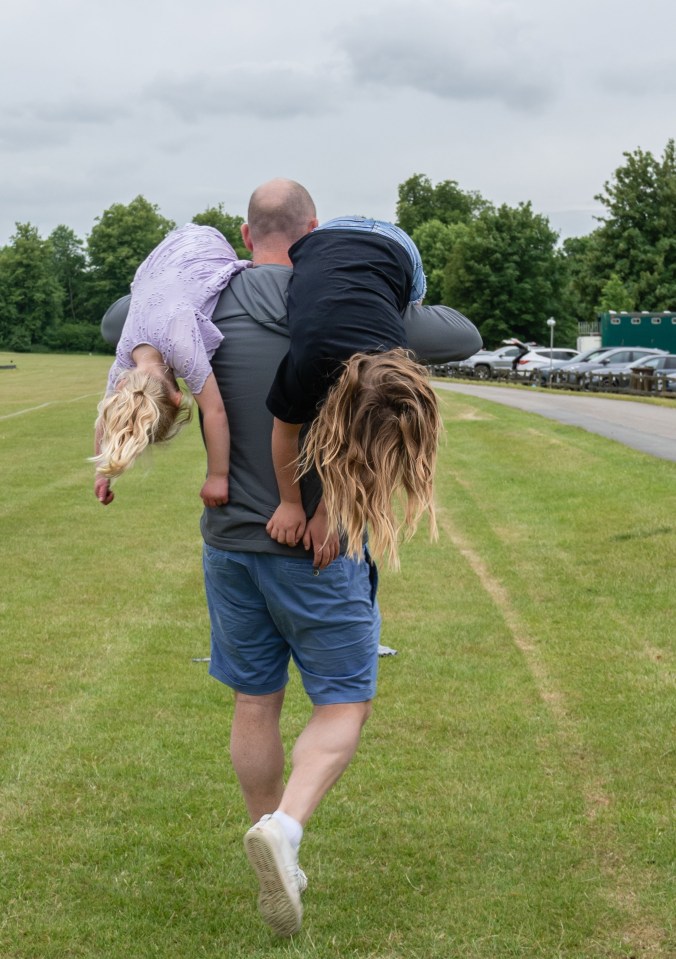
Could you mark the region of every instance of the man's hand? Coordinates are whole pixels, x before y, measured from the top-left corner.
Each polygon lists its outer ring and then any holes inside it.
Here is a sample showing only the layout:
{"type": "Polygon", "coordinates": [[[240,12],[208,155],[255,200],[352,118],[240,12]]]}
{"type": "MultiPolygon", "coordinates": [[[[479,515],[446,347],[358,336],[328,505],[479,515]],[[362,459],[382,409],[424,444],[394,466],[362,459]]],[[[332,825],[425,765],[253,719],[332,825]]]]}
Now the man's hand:
{"type": "Polygon", "coordinates": [[[110,487],[110,481],[108,477],[97,475],[95,479],[94,490],[96,497],[103,505],[108,505],[114,500],[114,494],[110,487]]]}
{"type": "Polygon", "coordinates": [[[329,534],[327,513],[322,500],[312,518],[308,521],[303,539],[303,544],[306,549],[313,551],[313,565],[315,569],[323,569],[336,559],[340,551],[340,540],[336,530],[329,534]]]}
{"type": "Polygon", "coordinates": [[[267,525],[266,530],[273,540],[289,546],[295,546],[303,535],[306,525],[306,516],[302,506],[294,503],[281,502],[267,525]]]}
{"type": "Polygon", "coordinates": [[[200,492],[200,495],[206,507],[215,507],[224,505],[228,502],[229,494],[228,475],[214,475],[207,478],[200,492]]]}

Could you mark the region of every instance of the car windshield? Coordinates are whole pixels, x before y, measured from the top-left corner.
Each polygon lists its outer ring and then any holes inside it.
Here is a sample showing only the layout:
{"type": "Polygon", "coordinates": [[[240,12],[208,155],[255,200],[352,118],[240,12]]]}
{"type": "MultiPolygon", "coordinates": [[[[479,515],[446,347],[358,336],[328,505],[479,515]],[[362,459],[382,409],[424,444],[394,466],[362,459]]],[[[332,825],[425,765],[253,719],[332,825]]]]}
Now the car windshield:
{"type": "Polygon", "coordinates": [[[594,361],[600,358],[605,355],[608,351],[607,349],[598,349],[598,348],[586,352],[579,355],[576,359],[582,362],[594,361]]]}

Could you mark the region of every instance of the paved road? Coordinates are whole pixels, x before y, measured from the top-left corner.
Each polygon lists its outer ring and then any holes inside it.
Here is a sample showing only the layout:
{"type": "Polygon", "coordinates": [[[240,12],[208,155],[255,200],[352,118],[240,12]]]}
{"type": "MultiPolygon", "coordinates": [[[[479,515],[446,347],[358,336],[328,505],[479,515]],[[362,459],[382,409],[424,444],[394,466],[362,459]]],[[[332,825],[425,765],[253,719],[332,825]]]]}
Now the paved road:
{"type": "Polygon", "coordinates": [[[625,400],[614,400],[586,394],[566,395],[553,391],[519,390],[495,386],[483,386],[435,380],[435,386],[450,391],[478,397],[507,405],[581,428],[617,441],[635,449],[667,460],[676,461],[676,401],[670,408],[625,400]]]}

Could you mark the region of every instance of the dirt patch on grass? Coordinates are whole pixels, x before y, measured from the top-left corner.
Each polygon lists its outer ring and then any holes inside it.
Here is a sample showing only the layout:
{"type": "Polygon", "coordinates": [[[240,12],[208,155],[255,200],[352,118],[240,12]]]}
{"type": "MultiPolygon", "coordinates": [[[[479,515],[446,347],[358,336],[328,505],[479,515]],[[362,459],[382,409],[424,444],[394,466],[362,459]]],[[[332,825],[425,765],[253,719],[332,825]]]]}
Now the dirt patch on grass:
{"type": "Polygon", "coordinates": [[[466,406],[445,417],[446,421],[487,421],[496,419],[495,415],[477,409],[473,407],[466,406]]]}

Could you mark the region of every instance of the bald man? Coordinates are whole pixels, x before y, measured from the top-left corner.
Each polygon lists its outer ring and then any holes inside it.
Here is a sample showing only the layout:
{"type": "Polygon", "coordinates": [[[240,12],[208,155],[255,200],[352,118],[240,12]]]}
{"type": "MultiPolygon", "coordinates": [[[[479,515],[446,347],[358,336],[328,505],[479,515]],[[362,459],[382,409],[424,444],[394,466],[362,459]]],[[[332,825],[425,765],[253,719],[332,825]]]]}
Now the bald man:
{"type": "MultiPolygon", "coordinates": [[[[318,225],[315,206],[307,191],[295,181],[276,179],[259,187],[252,195],[242,235],[255,267],[235,277],[220,299],[213,318],[225,339],[211,362],[231,424],[230,500],[226,506],[205,510],[202,519],[205,579],[212,629],[211,674],[234,690],[235,702],[231,735],[231,757],[253,825],[245,837],[245,850],[260,883],[259,906],[263,918],[278,935],[289,936],[300,929],[305,878],[298,866],[298,850],[306,824],[322,798],[341,776],[355,753],[375,695],[380,618],[376,598],[377,573],[366,551],[363,563],[345,557],[334,542],[321,549],[327,535],[320,490],[310,476],[303,484],[303,503],[309,519],[304,539],[296,548],[273,542],[264,529],[279,502],[271,453],[272,419],[264,401],[278,365],[287,350],[286,292],[291,273],[288,247],[318,225]],[[311,718],[294,745],[289,782],[283,784],[284,756],[279,727],[290,658],[295,662],[312,705],[311,718]]],[[[482,346],[478,331],[464,316],[443,307],[410,306],[405,317],[410,346],[424,361],[439,362],[469,356],[482,346]]]]}
{"type": "MultiPolygon", "coordinates": [[[[212,319],[225,337],[211,364],[228,413],[231,444],[228,504],[204,510],[201,522],[205,584],[211,624],[210,674],[235,692],[230,747],[232,761],[252,824],[244,839],[246,853],[259,881],[259,910],[275,934],[289,936],[300,930],[306,877],[297,863],[304,828],[317,806],[344,771],[355,753],[376,689],[380,617],[376,598],[377,574],[366,549],[361,563],[344,557],[337,540],[326,543],[326,519],[316,478],[307,475],[302,482],[302,498],[308,521],[303,541],[293,548],[270,539],[265,528],[279,501],[271,450],[272,418],[265,401],[279,363],[287,352],[286,293],[292,271],[288,248],[318,225],[314,203],[305,188],[293,181],[278,178],[260,186],[252,195],[242,236],[255,266],[234,277],[220,298],[212,319]],[[284,784],[285,757],[280,732],[280,721],[291,658],[299,672],[312,706],[310,719],[293,746],[290,777],[284,784]]],[[[409,346],[423,362],[438,363],[468,357],[482,346],[478,331],[465,317],[449,308],[410,306],[404,315],[409,346]]]]}

